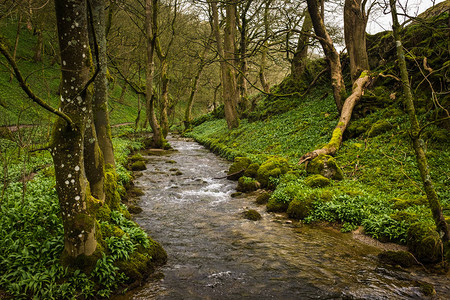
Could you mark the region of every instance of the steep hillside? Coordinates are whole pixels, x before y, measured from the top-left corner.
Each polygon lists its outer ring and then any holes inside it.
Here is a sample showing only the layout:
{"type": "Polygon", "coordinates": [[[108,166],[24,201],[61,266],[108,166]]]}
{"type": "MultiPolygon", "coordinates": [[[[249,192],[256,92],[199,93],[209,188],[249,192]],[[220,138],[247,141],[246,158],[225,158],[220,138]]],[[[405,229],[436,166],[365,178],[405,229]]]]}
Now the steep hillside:
{"type": "MultiPolygon", "coordinates": [[[[394,78],[398,77],[391,33],[385,32],[369,38],[372,67],[375,71],[372,85],[356,108],[342,146],[335,158],[343,173],[343,179],[328,180],[310,174],[314,167],[312,163],[306,168],[297,164],[300,157],[307,152],[318,148],[328,142],[339,117],[334,104],[331,91],[326,88],[328,84],[326,79],[305,96],[277,97],[272,96],[262,97],[254,111],[247,113],[239,128],[228,131],[225,120],[218,118],[219,114],[211,114],[198,120],[197,124],[203,122],[187,134],[229,160],[235,159],[234,170],[247,169],[237,185],[242,190],[253,190],[260,186],[272,191],[266,209],[276,212],[287,212],[291,218],[302,219],[306,222],[325,221],[340,223],[344,232],[363,226],[365,233],[380,240],[406,244],[419,260],[430,262],[439,260],[441,251],[439,241],[423,189],[408,133],[409,123],[403,106],[400,83],[394,78]],[[283,161],[290,163],[287,170],[283,161]]],[[[408,49],[408,61],[420,120],[424,128],[422,134],[426,146],[432,177],[447,219],[450,220],[450,140],[446,121],[442,119],[449,107],[449,97],[445,95],[447,88],[446,74],[449,70],[448,51],[444,51],[448,43],[446,28],[449,16],[445,13],[420,24],[415,23],[405,29],[406,45],[408,49]],[[433,71],[424,76],[423,61],[426,56],[433,71]]],[[[280,94],[292,93],[293,88],[288,77],[284,83],[272,90],[280,94]]]]}
{"type": "MultiPolygon", "coordinates": [[[[60,78],[60,66],[50,49],[48,40],[44,40],[45,45],[44,49],[43,62],[34,62],[34,50],[37,38],[34,34],[27,29],[24,23],[19,40],[17,56],[16,60],[23,75],[26,79],[31,88],[35,93],[54,107],[57,107],[59,99],[58,91],[60,78]]],[[[3,56],[0,56],[0,126],[6,125],[27,124],[48,124],[52,122],[53,116],[32,102],[22,90],[15,79],[10,80],[10,71],[3,56]]],[[[112,124],[116,124],[128,122],[134,122],[137,115],[138,107],[138,102],[137,95],[129,89],[121,100],[120,98],[123,84],[119,82],[110,81],[110,104],[111,120],[112,124]]],[[[2,29],[2,36],[0,36],[0,41],[7,46],[12,54],[13,48],[17,26],[14,21],[2,29]]]]}

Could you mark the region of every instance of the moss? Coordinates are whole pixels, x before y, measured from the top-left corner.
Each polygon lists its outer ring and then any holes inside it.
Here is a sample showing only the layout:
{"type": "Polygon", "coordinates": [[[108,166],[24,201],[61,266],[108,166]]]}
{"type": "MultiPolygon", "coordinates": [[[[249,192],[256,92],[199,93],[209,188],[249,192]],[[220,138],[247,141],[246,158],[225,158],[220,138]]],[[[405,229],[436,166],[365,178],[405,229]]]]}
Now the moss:
{"type": "Polygon", "coordinates": [[[137,161],[145,161],[145,158],[139,153],[137,153],[133,155],[128,158],[128,161],[134,162],[137,161]]]}
{"type": "Polygon", "coordinates": [[[260,183],[254,179],[249,177],[241,176],[238,181],[237,191],[244,192],[251,192],[256,190],[260,187],[260,183]]]}
{"type": "Polygon", "coordinates": [[[243,194],[242,192],[235,192],[230,195],[233,199],[234,198],[237,197],[243,194]]]}
{"type": "Polygon", "coordinates": [[[260,165],[257,163],[251,163],[244,172],[243,176],[249,177],[256,178],[258,169],[259,169],[260,165]]]}
{"type": "Polygon", "coordinates": [[[310,176],[305,179],[305,184],[311,187],[324,187],[330,184],[330,179],[327,178],[319,174],[315,174],[310,176]]]}
{"type": "Polygon", "coordinates": [[[433,285],[427,282],[420,281],[416,281],[415,284],[416,286],[420,288],[421,292],[426,296],[431,296],[436,294],[436,292],[433,285]]]}
{"type": "Polygon", "coordinates": [[[243,214],[244,218],[245,218],[252,221],[256,221],[261,219],[262,218],[261,214],[258,211],[251,209],[243,212],[243,214]]]}
{"type": "Polygon", "coordinates": [[[343,180],[343,173],[339,166],[338,166],[336,161],[334,157],[327,155],[321,154],[308,163],[306,169],[308,173],[313,174],[319,174],[327,178],[337,180],[343,180]]]}
{"type": "Polygon", "coordinates": [[[42,174],[46,177],[52,178],[55,177],[55,170],[53,166],[49,166],[51,167],[46,167],[42,172],[42,174]]]}
{"type": "Polygon", "coordinates": [[[147,169],[146,168],[146,166],[144,161],[137,161],[133,163],[132,163],[130,167],[131,169],[131,170],[135,171],[139,171],[147,169]]]}
{"type": "Polygon", "coordinates": [[[109,207],[105,202],[98,210],[95,216],[97,220],[102,221],[108,222],[111,218],[110,217],[111,211],[109,207]]]}
{"type": "MultiPolygon", "coordinates": [[[[327,148],[339,149],[341,141],[342,141],[342,130],[339,128],[335,128],[333,131],[331,141],[330,139],[329,143],[324,147],[327,148]]],[[[339,123],[338,126],[342,126],[344,124],[339,123]]]]}
{"type": "Polygon", "coordinates": [[[87,274],[93,271],[93,270],[96,265],[97,260],[101,258],[104,251],[105,251],[102,245],[98,242],[96,249],[93,254],[88,256],[84,254],[81,254],[76,257],[71,256],[67,255],[65,250],[61,255],[60,261],[63,266],[67,266],[69,271],[70,272],[74,271],[78,269],[87,274]]]}
{"type": "Polygon", "coordinates": [[[308,198],[304,198],[294,199],[294,200],[290,202],[288,207],[287,212],[290,218],[303,220],[305,218],[311,213],[313,207],[313,203],[314,201],[312,197],[306,197],[308,198]]]}
{"type": "Polygon", "coordinates": [[[413,223],[409,228],[407,232],[407,243],[409,251],[411,251],[418,260],[424,263],[431,263],[436,262],[440,259],[441,255],[441,241],[439,235],[436,230],[432,227],[425,224],[419,223],[413,223]]]}
{"type": "Polygon", "coordinates": [[[271,157],[262,164],[258,169],[256,178],[258,182],[260,182],[261,186],[264,187],[268,186],[270,177],[278,177],[282,174],[286,174],[289,170],[289,166],[287,161],[285,158],[275,157],[271,157]]]}
{"type": "Polygon", "coordinates": [[[288,202],[280,202],[273,198],[270,198],[267,203],[267,211],[272,212],[286,212],[288,208],[289,204],[288,202]]]}
{"type": "Polygon", "coordinates": [[[143,211],[141,207],[133,205],[129,205],[131,206],[128,206],[128,211],[132,214],[138,214],[142,212],[143,211]]]}
{"type": "Polygon", "coordinates": [[[391,214],[390,217],[392,219],[399,222],[403,222],[402,221],[408,224],[412,224],[418,222],[419,220],[419,218],[417,214],[415,213],[403,211],[398,211],[398,212],[391,214]]]}
{"type": "Polygon", "coordinates": [[[105,172],[104,191],[105,189],[105,201],[109,208],[113,210],[118,210],[119,208],[121,197],[121,191],[122,185],[118,184],[118,181],[119,177],[116,172],[114,168],[108,168],[105,172]]]}
{"type": "Polygon", "coordinates": [[[176,164],[177,162],[173,160],[168,160],[166,161],[165,162],[165,163],[170,164],[176,164]]]}
{"type": "Polygon", "coordinates": [[[115,266],[117,266],[128,278],[129,282],[141,281],[146,278],[146,277],[150,271],[149,266],[151,259],[149,255],[144,254],[134,251],[130,256],[128,260],[120,260],[115,262],[115,266]]]}
{"type": "Polygon", "coordinates": [[[229,175],[227,179],[233,180],[237,180],[243,175],[243,171],[244,171],[248,168],[251,163],[250,159],[246,157],[236,157],[233,163],[230,167],[227,174],[229,175]]]}
{"type": "Polygon", "coordinates": [[[409,252],[405,251],[384,251],[377,255],[381,262],[392,265],[399,265],[402,267],[410,267],[417,264],[415,259],[413,255],[409,252]]]}
{"type": "Polygon", "coordinates": [[[414,200],[409,199],[407,200],[399,198],[394,198],[390,201],[392,202],[391,207],[394,209],[403,210],[409,207],[417,205],[426,205],[427,203],[427,199],[424,197],[419,197],[421,198],[413,199],[414,200]]]}
{"type": "Polygon", "coordinates": [[[369,137],[373,137],[379,135],[392,129],[393,128],[392,124],[385,120],[380,120],[373,124],[367,133],[368,138],[369,137]]]}
{"type": "Polygon", "coordinates": [[[267,192],[264,192],[259,195],[258,196],[255,201],[258,204],[266,204],[268,201],[271,195],[271,194],[267,192]]]}
{"type": "Polygon", "coordinates": [[[129,195],[131,195],[133,197],[137,197],[141,196],[145,194],[140,188],[133,186],[132,188],[128,190],[129,195]]]}

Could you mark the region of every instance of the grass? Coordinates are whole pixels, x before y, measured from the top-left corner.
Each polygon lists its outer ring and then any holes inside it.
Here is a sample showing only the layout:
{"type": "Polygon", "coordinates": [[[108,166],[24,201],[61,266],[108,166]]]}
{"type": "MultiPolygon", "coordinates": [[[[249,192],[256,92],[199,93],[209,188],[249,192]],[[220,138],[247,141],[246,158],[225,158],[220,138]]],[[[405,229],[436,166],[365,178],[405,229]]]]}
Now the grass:
{"type": "MultiPolygon", "coordinates": [[[[228,130],[224,119],[212,119],[194,128],[188,135],[211,148],[221,155],[231,160],[238,156],[247,156],[254,162],[262,163],[272,155],[287,158],[292,170],[296,170],[296,177],[289,174],[276,180],[278,184],[269,202],[289,203],[295,199],[315,198],[313,208],[305,222],[322,221],[337,222],[342,225],[342,231],[349,231],[363,225],[366,233],[381,240],[406,244],[407,230],[412,223],[419,222],[429,225],[433,223],[426,201],[419,201],[424,195],[415,157],[409,138],[407,116],[399,110],[401,104],[397,102],[375,112],[351,121],[354,127],[365,126],[363,133],[345,140],[336,156],[337,161],[344,171],[345,177],[343,181],[333,181],[329,187],[312,189],[303,183],[307,175],[303,167],[297,164],[302,155],[320,147],[329,141],[333,128],[337,125],[338,117],[331,93],[324,100],[318,100],[327,90],[317,89],[305,98],[282,99],[284,107],[291,103],[290,110],[278,114],[267,111],[267,107],[277,105],[262,102],[255,113],[261,116],[257,121],[242,120],[240,128],[228,130]],[[379,120],[384,120],[390,123],[389,127],[369,136],[370,128],[379,120]],[[400,208],[393,207],[397,198],[413,204],[400,208]]],[[[428,126],[423,133],[433,180],[446,214],[450,216],[450,173],[450,139],[440,138],[446,136],[438,126],[428,126]]],[[[428,119],[427,115],[421,115],[422,120],[428,119]]]]}

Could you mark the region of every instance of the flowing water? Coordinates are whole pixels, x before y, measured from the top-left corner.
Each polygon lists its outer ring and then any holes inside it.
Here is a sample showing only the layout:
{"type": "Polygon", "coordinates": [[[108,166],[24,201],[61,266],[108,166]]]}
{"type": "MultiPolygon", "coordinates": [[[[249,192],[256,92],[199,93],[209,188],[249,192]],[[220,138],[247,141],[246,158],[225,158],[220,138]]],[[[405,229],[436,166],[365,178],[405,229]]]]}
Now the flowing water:
{"type": "Polygon", "coordinates": [[[237,183],[223,178],[230,163],[211,153],[197,143],[181,138],[172,138],[169,143],[178,151],[163,152],[148,156],[148,168],[134,183],[145,192],[139,203],[143,211],[134,218],[152,237],[163,245],[169,256],[168,262],[144,286],[116,299],[357,299],[426,299],[414,280],[433,282],[437,291],[433,299],[450,299],[449,277],[432,276],[393,269],[380,264],[375,256],[380,250],[353,240],[350,234],[343,234],[335,230],[304,226],[273,214],[265,213],[265,206],[257,206],[250,197],[231,197],[237,183]],[[246,207],[258,210],[263,218],[259,221],[250,221],[243,218],[242,213],[246,207]]]}

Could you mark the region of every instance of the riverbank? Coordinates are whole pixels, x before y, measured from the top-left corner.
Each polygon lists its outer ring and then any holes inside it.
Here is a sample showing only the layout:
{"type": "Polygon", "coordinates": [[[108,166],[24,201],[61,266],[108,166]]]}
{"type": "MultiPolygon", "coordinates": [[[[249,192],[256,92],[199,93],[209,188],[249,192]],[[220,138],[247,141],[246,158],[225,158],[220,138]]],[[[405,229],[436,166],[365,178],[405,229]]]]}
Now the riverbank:
{"type": "MultiPolygon", "coordinates": [[[[286,160],[290,169],[273,175],[268,189],[272,190],[267,209],[273,211],[287,211],[292,202],[305,211],[299,214],[292,209],[291,217],[301,219],[307,223],[319,221],[339,222],[343,232],[352,231],[362,225],[364,233],[382,242],[392,242],[408,246],[417,258],[425,263],[438,262],[442,254],[439,239],[435,234],[434,225],[424,193],[407,131],[407,116],[400,110],[398,101],[369,114],[363,115],[359,106],[354,113],[358,116],[350,125],[341,148],[335,158],[342,171],[343,179],[327,180],[322,187],[311,183],[311,178],[304,165],[298,165],[299,158],[304,154],[315,149],[328,142],[338,117],[331,93],[322,100],[318,100],[329,91],[317,89],[304,98],[286,98],[270,104],[262,102],[248,118],[242,120],[238,129],[228,130],[225,120],[213,116],[203,117],[203,122],[186,134],[228,160],[244,157],[248,159],[245,169],[252,164],[257,164],[256,168],[274,158],[286,160]],[[285,108],[280,114],[272,108],[277,106],[285,108]],[[425,242],[431,237],[432,242],[425,242]]],[[[423,130],[433,180],[447,219],[450,218],[450,200],[448,187],[450,183],[450,142],[446,137],[445,130],[432,125],[423,130]]],[[[245,177],[256,179],[258,175],[254,173],[245,177]]],[[[253,179],[241,179],[250,184],[253,179]]]]}
{"type": "MultiPolygon", "coordinates": [[[[18,148],[16,143],[0,139],[1,145],[0,160],[3,171],[0,175],[2,190],[0,201],[0,271],[0,298],[13,299],[65,299],[103,297],[108,297],[117,290],[127,287],[134,282],[141,282],[156,266],[166,262],[167,255],[158,243],[151,239],[131,218],[126,206],[118,200],[114,208],[103,204],[98,210],[96,216],[97,232],[104,254],[92,267],[92,271],[86,274],[76,270],[70,270],[61,265],[60,258],[64,245],[64,235],[58,199],[55,188],[55,175],[50,154],[46,151],[30,152],[18,148]]],[[[139,140],[117,135],[113,140],[115,151],[116,169],[117,175],[107,171],[107,183],[119,193],[122,201],[126,200],[128,190],[132,187],[131,174],[126,168],[129,161],[128,155],[144,146],[139,140]]],[[[22,134],[28,134],[27,130],[35,130],[31,128],[21,128],[22,134]]],[[[126,131],[129,129],[121,128],[116,131],[126,131]]]]}

